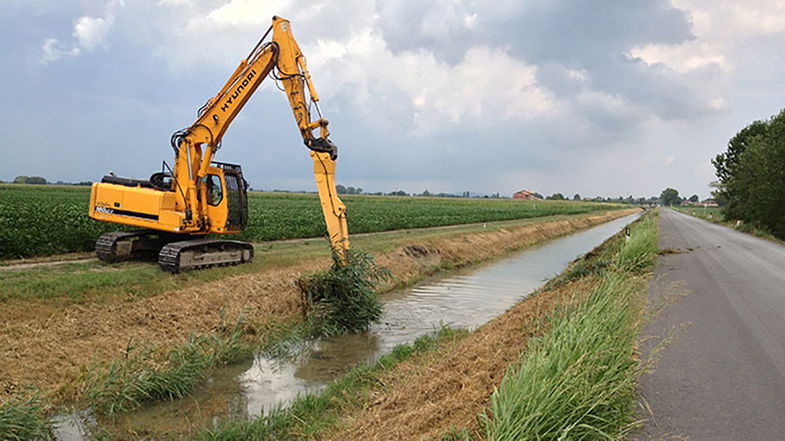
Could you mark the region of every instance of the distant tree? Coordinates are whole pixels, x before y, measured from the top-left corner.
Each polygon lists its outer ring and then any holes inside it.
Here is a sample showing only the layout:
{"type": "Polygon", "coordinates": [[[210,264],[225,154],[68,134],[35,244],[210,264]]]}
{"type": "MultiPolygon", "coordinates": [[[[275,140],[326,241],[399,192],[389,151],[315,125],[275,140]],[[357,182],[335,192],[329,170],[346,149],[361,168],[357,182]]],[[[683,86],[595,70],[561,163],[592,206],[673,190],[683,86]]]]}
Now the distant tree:
{"type": "Polygon", "coordinates": [[[428,189],[426,189],[422,192],[421,196],[428,197],[432,196],[428,189]]]}
{"type": "Polygon", "coordinates": [[[339,194],[347,194],[347,192],[348,192],[346,187],[340,184],[337,184],[336,186],[336,190],[338,193],[339,194]]]}
{"type": "Polygon", "coordinates": [[[43,185],[48,183],[46,179],[42,177],[38,176],[17,176],[13,182],[19,184],[43,185]]]}
{"type": "Polygon", "coordinates": [[[666,206],[676,205],[680,205],[681,201],[678,191],[672,188],[666,188],[661,194],[659,199],[662,204],[666,206]]]}
{"type": "Polygon", "coordinates": [[[394,196],[408,196],[408,195],[405,191],[401,190],[397,190],[399,191],[394,191],[390,193],[389,194],[389,195],[394,196]]]}
{"type": "Polygon", "coordinates": [[[554,194],[548,197],[547,199],[552,200],[565,200],[565,197],[560,193],[554,193],[554,194]]]}
{"type": "Polygon", "coordinates": [[[581,196],[580,195],[576,193],[573,197],[574,202],[575,201],[579,201],[581,200],[581,196]]]}
{"type": "Polygon", "coordinates": [[[699,196],[697,194],[693,194],[695,195],[690,196],[688,200],[691,202],[699,202],[699,196]]]}
{"type": "Polygon", "coordinates": [[[544,199],[544,196],[541,194],[536,192],[535,191],[534,196],[540,199],[544,199]]]}

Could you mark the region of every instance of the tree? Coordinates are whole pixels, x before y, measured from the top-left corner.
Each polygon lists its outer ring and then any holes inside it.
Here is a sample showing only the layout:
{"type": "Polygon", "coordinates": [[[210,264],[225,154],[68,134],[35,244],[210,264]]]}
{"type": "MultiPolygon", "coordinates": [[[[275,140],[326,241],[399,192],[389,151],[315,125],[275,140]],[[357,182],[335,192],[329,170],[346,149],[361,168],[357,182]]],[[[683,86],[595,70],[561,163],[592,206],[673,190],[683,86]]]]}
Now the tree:
{"type": "Polygon", "coordinates": [[[767,121],[755,121],[743,129],[729,141],[727,151],[718,155],[713,161],[718,179],[715,197],[724,204],[722,208],[724,216],[729,219],[738,219],[765,229],[780,238],[785,238],[785,109],[767,121]]]}
{"type": "Polygon", "coordinates": [[[666,206],[676,205],[680,205],[681,201],[678,191],[672,188],[667,188],[660,194],[660,203],[666,206]]]}
{"type": "Polygon", "coordinates": [[[21,175],[15,178],[13,182],[19,184],[43,185],[48,183],[46,179],[42,177],[38,176],[30,176],[30,177],[21,175]]]}
{"type": "Polygon", "coordinates": [[[554,193],[554,194],[548,197],[547,199],[554,200],[565,200],[565,197],[560,193],[554,193]]]}
{"type": "Polygon", "coordinates": [[[699,202],[699,196],[696,194],[695,194],[688,198],[689,201],[695,203],[699,202]]]}
{"type": "Polygon", "coordinates": [[[574,202],[575,201],[579,201],[581,200],[581,196],[580,195],[576,193],[573,197],[574,202]]]}
{"type": "Polygon", "coordinates": [[[544,196],[542,194],[535,192],[534,195],[536,197],[539,199],[544,199],[544,196]]]}
{"type": "Polygon", "coordinates": [[[426,189],[422,192],[421,196],[428,197],[432,196],[428,189],[426,189]]]}
{"type": "Polygon", "coordinates": [[[336,190],[338,193],[339,194],[347,194],[347,192],[348,192],[346,187],[340,184],[337,184],[336,186],[336,190]]]}

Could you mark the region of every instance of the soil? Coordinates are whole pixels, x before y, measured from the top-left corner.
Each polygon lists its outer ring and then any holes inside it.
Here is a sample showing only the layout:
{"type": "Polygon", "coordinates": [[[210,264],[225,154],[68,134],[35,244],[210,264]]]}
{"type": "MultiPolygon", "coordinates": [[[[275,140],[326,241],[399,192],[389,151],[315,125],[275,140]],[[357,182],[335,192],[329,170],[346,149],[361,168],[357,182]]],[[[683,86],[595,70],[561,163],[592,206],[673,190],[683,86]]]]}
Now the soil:
{"type": "MultiPolygon", "coordinates": [[[[46,300],[12,300],[2,303],[3,319],[0,325],[0,400],[9,398],[30,386],[40,389],[46,399],[57,405],[77,399],[85,366],[105,363],[122,356],[130,342],[165,346],[184,342],[190,335],[210,332],[243,314],[252,326],[247,327],[250,334],[264,332],[265,325],[273,321],[298,320],[302,317],[301,295],[293,282],[302,275],[325,267],[330,263],[310,260],[289,267],[233,276],[138,300],[68,305],[48,304],[46,300]]],[[[639,211],[632,209],[555,221],[530,224],[501,231],[474,233],[408,244],[393,251],[376,256],[377,262],[391,270],[393,277],[386,289],[412,283],[442,268],[458,267],[499,256],[530,245],[609,221],[639,211]]]]}

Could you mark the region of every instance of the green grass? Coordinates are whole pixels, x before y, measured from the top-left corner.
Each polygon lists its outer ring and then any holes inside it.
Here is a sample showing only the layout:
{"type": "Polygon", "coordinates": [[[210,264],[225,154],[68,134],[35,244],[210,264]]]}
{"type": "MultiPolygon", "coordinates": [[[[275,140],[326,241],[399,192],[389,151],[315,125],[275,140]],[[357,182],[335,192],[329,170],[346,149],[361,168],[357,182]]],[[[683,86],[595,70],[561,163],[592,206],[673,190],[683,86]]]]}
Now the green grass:
{"type": "Polygon", "coordinates": [[[92,367],[85,370],[84,377],[86,382],[83,395],[83,401],[96,415],[110,416],[120,412],[127,412],[138,408],[145,403],[178,399],[189,395],[198,385],[204,381],[212,369],[248,358],[252,353],[254,347],[243,339],[242,320],[238,321],[231,329],[219,326],[221,332],[198,336],[192,336],[186,343],[170,348],[162,361],[158,350],[146,346],[134,347],[130,340],[125,356],[111,363],[106,368],[92,367]]]}
{"type": "Polygon", "coordinates": [[[483,416],[486,440],[595,440],[620,439],[634,424],[635,393],[640,368],[633,354],[640,328],[642,302],[640,281],[635,279],[652,265],[656,252],[657,229],[655,216],[646,216],[634,226],[631,240],[623,242],[613,261],[604,272],[597,287],[578,305],[560,309],[547,320],[549,328],[541,338],[531,340],[520,362],[512,366],[491,398],[488,414],[483,416]]]}
{"type": "Polygon", "coordinates": [[[26,398],[13,399],[5,402],[0,403],[0,439],[3,441],[41,441],[54,439],[51,424],[45,416],[46,414],[43,403],[37,396],[33,395],[26,398]]]}
{"type": "MultiPolygon", "coordinates": [[[[95,241],[101,233],[124,228],[118,225],[93,221],[87,217],[90,189],[86,187],[18,185],[0,184],[0,259],[39,256],[93,250],[95,241]]],[[[353,234],[417,228],[573,214],[610,209],[609,205],[583,202],[563,201],[514,201],[510,199],[475,199],[416,197],[391,197],[348,195],[342,197],[347,206],[350,230],[353,234]]],[[[236,237],[240,240],[255,242],[296,238],[323,237],[325,229],[320,205],[316,194],[250,192],[249,197],[249,223],[245,231],[236,237]]]]}
{"type": "Polygon", "coordinates": [[[204,431],[192,439],[202,441],[230,440],[234,441],[255,440],[297,440],[308,439],[316,433],[324,433],[337,425],[348,409],[358,409],[372,400],[372,392],[385,387],[379,380],[381,376],[403,361],[407,360],[418,354],[435,350],[445,343],[466,336],[468,331],[443,328],[432,335],[421,336],[411,344],[399,345],[373,365],[358,366],[332,382],[321,393],[298,396],[288,407],[275,410],[253,420],[233,420],[224,422],[214,429],[204,431]]]}
{"type": "Polygon", "coordinates": [[[728,227],[744,233],[753,235],[757,237],[779,243],[785,243],[785,240],[780,239],[764,229],[751,224],[735,220],[727,220],[724,216],[720,207],[701,207],[680,206],[671,208],[682,213],[728,227]]]}

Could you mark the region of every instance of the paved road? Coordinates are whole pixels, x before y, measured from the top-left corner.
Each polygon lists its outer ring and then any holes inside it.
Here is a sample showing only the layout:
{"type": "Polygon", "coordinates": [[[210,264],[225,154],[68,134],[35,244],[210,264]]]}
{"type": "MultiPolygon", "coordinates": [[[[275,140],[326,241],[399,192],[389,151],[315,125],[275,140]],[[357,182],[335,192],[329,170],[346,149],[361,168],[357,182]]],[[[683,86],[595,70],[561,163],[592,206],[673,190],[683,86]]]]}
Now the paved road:
{"type": "Polygon", "coordinates": [[[785,246],[760,239],[670,210],[662,210],[660,220],[660,249],[679,249],[682,253],[660,255],[655,272],[656,278],[650,289],[650,297],[655,304],[680,292],[690,292],[669,306],[650,323],[643,335],[664,336],[673,331],[673,340],[661,352],[655,370],[641,379],[642,394],[652,413],[643,412],[649,420],[643,430],[632,438],[648,440],[674,439],[707,440],[785,440],[785,246]]]}

